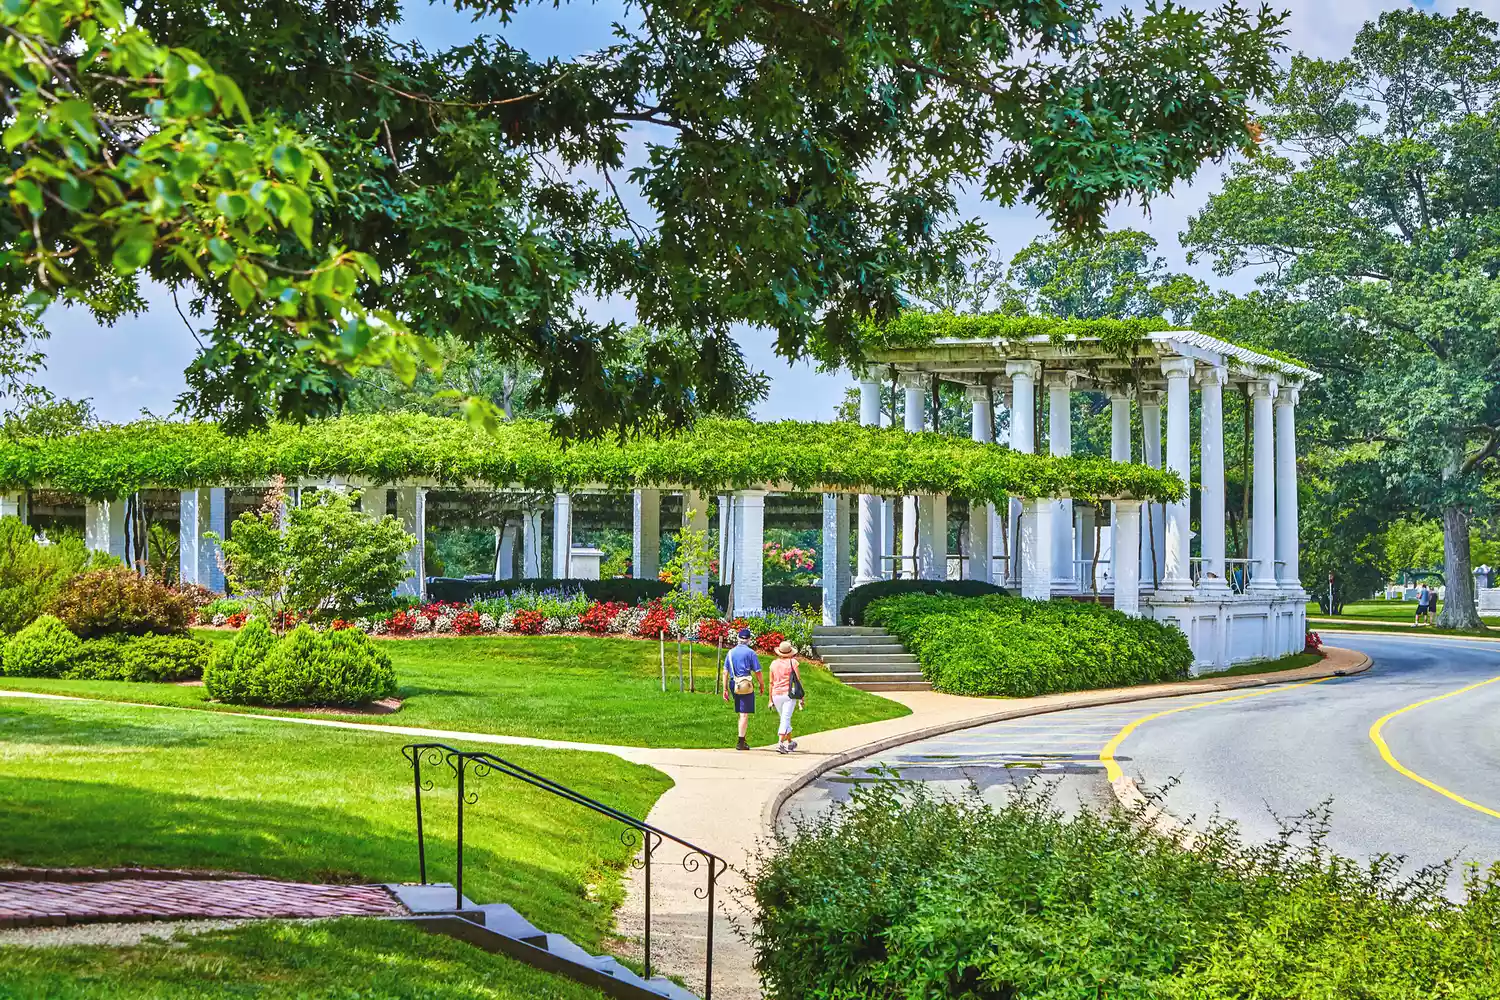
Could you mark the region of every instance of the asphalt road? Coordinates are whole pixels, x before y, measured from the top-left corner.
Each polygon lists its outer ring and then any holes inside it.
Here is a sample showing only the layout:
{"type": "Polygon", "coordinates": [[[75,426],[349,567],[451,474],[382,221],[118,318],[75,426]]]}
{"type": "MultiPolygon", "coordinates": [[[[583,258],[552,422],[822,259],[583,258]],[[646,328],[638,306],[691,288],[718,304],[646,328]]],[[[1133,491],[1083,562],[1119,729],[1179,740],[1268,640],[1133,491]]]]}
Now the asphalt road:
{"type": "Polygon", "coordinates": [[[1147,789],[1163,788],[1168,808],[1183,819],[1218,814],[1237,821],[1248,838],[1275,837],[1281,821],[1330,804],[1329,848],[1348,856],[1401,855],[1411,868],[1450,859],[1487,865],[1500,859],[1500,644],[1447,639],[1338,635],[1334,642],[1370,654],[1375,666],[1361,676],[1320,682],[1088,709],[987,726],[912,744],[828,776],[791,800],[791,815],[821,812],[861,781],[880,780],[871,766],[895,768],[903,777],[934,781],[955,790],[972,781],[992,801],[1033,778],[1058,782],[1060,803],[1098,805],[1108,794],[1107,774],[1099,755],[1113,742],[1117,765],[1147,789]],[[1388,759],[1370,731],[1384,719],[1377,734],[1385,742],[1388,759]]]}

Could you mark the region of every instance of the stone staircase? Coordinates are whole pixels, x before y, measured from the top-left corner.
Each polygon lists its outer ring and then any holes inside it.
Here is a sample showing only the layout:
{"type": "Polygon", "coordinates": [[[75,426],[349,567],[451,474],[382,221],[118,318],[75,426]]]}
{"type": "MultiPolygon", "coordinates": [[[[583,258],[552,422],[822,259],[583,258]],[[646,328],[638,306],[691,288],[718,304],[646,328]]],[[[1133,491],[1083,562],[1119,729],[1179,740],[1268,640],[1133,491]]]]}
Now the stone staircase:
{"type": "Polygon", "coordinates": [[[444,934],[493,953],[499,953],[599,989],[608,996],[630,1000],[698,1000],[695,994],[664,977],[643,978],[611,956],[595,956],[563,935],[542,932],[507,904],[476,904],[464,896],[461,909],[455,909],[455,890],[451,884],[435,883],[422,885],[392,884],[385,886],[413,915],[389,918],[415,924],[430,932],[444,934]]]}
{"type": "Polygon", "coordinates": [[[899,639],[876,627],[858,626],[820,626],[814,628],[812,645],[816,656],[825,662],[834,676],[852,687],[872,691],[931,690],[916,658],[907,652],[899,639]]]}

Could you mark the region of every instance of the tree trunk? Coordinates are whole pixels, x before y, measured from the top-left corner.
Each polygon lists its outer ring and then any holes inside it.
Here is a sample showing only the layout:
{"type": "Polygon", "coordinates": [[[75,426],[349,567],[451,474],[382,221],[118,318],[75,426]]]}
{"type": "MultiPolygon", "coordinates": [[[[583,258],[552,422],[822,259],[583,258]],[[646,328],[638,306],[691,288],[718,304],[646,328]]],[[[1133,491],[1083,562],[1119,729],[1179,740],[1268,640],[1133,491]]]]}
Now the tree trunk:
{"type": "Polygon", "coordinates": [[[1483,630],[1485,626],[1478,615],[1470,555],[1470,528],[1468,515],[1464,507],[1450,506],[1443,509],[1444,545],[1444,569],[1446,597],[1436,621],[1439,627],[1469,630],[1483,630]]]}

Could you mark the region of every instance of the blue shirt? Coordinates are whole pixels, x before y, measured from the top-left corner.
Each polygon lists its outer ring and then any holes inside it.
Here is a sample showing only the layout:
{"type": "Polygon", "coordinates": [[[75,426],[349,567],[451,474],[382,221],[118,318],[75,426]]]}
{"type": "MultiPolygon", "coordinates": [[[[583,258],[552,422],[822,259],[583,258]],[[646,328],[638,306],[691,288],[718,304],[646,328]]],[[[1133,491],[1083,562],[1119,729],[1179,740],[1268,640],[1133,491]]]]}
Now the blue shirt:
{"type": "Polygon", "coordinates": [[[748,644],[737,644],[728,653],[726,659],[726,669],[733,676],[747,676],[762,669],[758,657],[748,644]]]}

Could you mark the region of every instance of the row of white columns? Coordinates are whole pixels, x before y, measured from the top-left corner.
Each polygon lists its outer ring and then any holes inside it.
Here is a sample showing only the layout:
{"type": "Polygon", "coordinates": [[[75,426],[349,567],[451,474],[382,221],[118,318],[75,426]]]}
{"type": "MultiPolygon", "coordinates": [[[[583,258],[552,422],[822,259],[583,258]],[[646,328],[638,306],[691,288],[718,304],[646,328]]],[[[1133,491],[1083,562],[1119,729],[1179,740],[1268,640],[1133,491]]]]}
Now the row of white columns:
{"type": "MultiPolygon", "coordinates": [[[[1162,399],[1157,391],[1140,392],[1144,463],[1175,472],[1186,483],[1191,481],[1191,381],[1195,376],[1202,399],[1200,428],[1201,574],[1196,589],[1191,574],[1191,525],[1189,500],[1143,506],[1140,501],[1114,501],[1112,572],[1117,607],[1137,614],[1141,585],[1165,595],[1194,593],[1218,597],[1229,593],[1225,540],[1225,505],[1222,389],[1228,378],[1227,369],[1179,356],[1161,361],[1166,388],[1166,448],[1163,456],[1162,399]]],[[[1299,593],[1295,414],[1298,389],[1269,376],[1250,381],[1254,443],[1252,569],[1249,589],[1252,594],[1299,593]]],[[[1020,578],[1022,596],[1041,600],[1079,587],[1075,559],[1090,560],[1093,548],[1092,510],[1079,511],[1077,540],[1071,500],[1046,498],[1012,503],[1012,518],[1009,579],[1020,578]]],[[[943,497],[908,497],[903,500],[902,566],[915,566],[920,577],[942,576],[946,570],[946,509],[943,497]]],[[[1010,384],[1010,446],[1019,453],[1035,453],[1035,389],[1042,370],[1037,361],[1010,361],[1005,368],[1010,384]]],[[[857,586],[885,577],[881,554],[892,537],[881,521],[883,498],[864,494],[859,499],[857,586]]],[[[1048,373],[1049,452],[1056,457],[1072,454],[1071,397],[1077,377],[1069,372],[1048,373]]],[[[965,576],[991,580],[996,511],[988,505],[976,504],[970,515],[970,552],[965,576]]],[[[1132,461],[1130,394],[1111,391],[1111,459],[1122,462],[1132,461]]],[[[974,440],[992,441],[994,418],[989,387],[971,387],[974,440]]],[[[906,430],[924,430],[926,375],[906,376],[906,430]]],[[[869,426],[880,423],[879,383],[864,379],[860,384],[860,420],[869,426]]]]}

